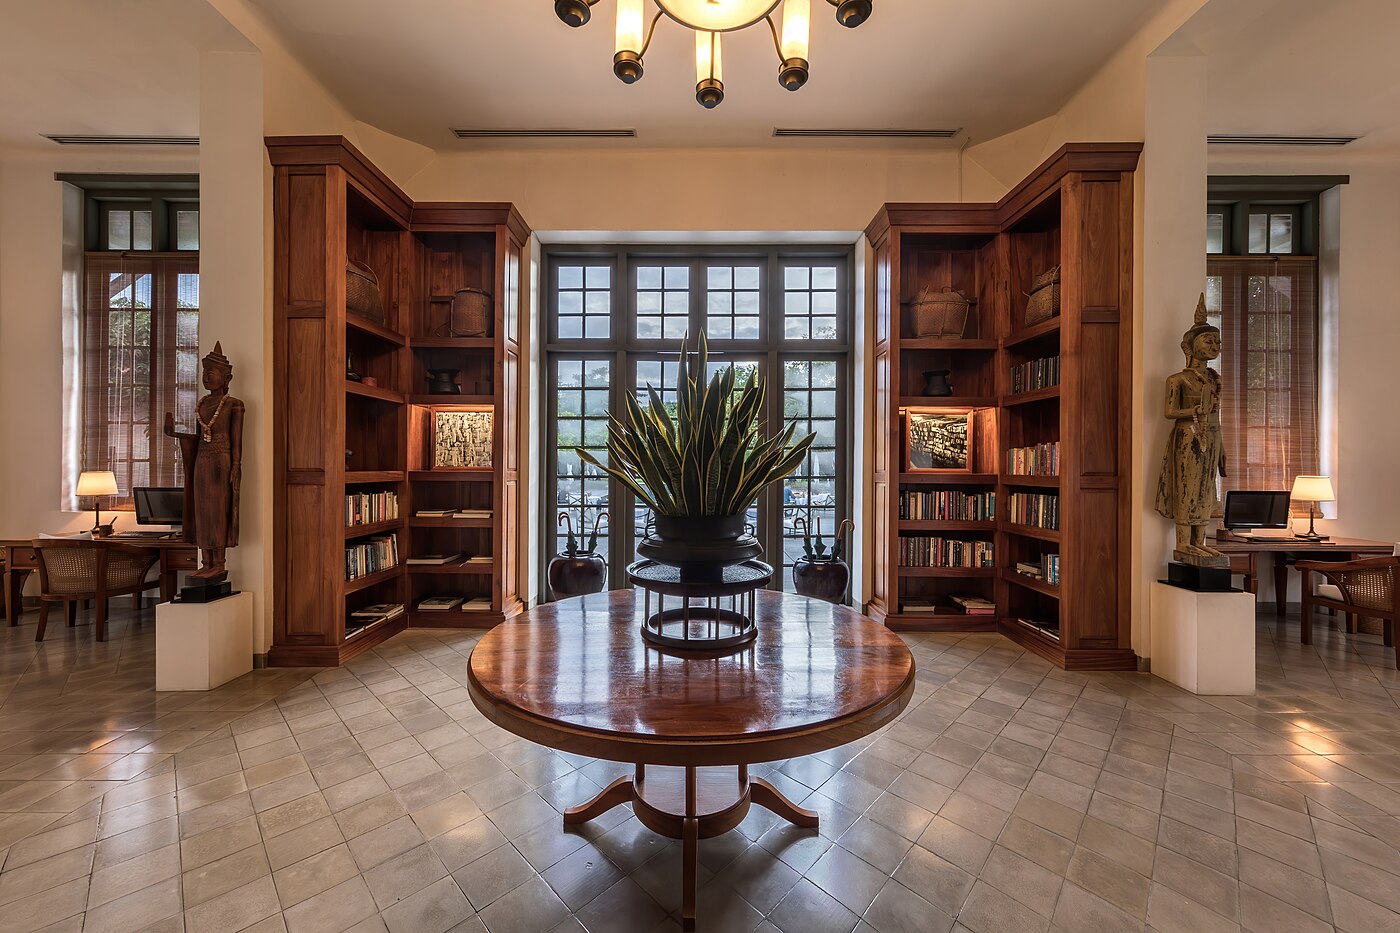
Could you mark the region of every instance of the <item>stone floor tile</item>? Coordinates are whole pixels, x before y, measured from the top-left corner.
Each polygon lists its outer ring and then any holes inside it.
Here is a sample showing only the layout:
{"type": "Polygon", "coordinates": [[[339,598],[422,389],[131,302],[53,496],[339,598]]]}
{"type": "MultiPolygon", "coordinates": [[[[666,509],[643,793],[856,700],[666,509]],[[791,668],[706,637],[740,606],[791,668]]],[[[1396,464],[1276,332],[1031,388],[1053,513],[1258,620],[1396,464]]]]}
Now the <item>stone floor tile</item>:
{"type": "Polygon", "coordinates": [[[184,916],[186,933],[232,933],[243,930],[276,915],[279,909],[279,904],[271,875],[265,875],[257,880],[218,896],[186,911],[184,916]]]}
{"type": "Polygon", "coordinates": [[[879,933],[946,933],[953,928],[953,918],[939,910],[933,905],[895,880],[889,880],[863,917],[864,924],[879,933]]]}

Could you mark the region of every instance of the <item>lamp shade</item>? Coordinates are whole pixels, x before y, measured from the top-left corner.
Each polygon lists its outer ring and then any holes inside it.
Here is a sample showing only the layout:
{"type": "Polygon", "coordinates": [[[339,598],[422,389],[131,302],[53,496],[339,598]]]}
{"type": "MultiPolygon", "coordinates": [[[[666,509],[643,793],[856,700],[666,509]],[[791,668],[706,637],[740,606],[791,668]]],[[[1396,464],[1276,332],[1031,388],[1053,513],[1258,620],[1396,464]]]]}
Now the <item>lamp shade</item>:
{"type": "Polygon", "coordinates": [[[656,0],[659,7],[671,17],[682,24],[698,31],[721,32],[744,28],[761,20],[777,7],[781,0],[656,0]]]}
{"type": "Polygon", "coordinates": [[[1335,496],[1330,477],[1323,475],[1300,475],[1295,478],[1290,497],[1295,500],[1317,502],[1335,501],[1335,496]]]}
{"type": "Polygon", "coordinates": [[[80,474],[74,494],[80,497],[93,496],[106,496],[118,494],[118,487],[114,472],[108,471],[85,471],[80,474]]]}

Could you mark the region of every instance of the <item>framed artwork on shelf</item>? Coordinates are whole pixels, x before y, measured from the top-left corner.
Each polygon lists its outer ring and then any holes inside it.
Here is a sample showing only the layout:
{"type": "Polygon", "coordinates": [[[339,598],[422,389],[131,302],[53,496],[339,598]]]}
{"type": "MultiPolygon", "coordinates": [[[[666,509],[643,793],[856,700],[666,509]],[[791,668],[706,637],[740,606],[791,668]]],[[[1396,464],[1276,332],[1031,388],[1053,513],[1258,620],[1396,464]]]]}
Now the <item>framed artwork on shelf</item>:
{"type": "Polygon", "coordinates": [[[437,408],[432,411],[431,432],[431,470],[492,470],[492,454],[494,431],[494,412],[491,407],[478,407],[464,408],[437,408]]]}
{"type": "Polygon", "coordinates": [[[970,427],[972,411],[967,409],[927,408],[909,408],[906,412],[906,470],[910,472],[971,472],[970,427]]]}

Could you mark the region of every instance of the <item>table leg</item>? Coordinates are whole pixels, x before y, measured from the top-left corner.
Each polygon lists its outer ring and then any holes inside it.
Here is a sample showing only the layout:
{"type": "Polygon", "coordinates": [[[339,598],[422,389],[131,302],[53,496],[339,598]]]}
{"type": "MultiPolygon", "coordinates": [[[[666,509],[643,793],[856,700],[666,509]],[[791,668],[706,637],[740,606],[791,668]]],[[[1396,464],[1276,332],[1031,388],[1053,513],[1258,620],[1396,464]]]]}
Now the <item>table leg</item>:
{"type": "Polygon", "coordinates": [[[175,594],[178,572],[174,571],[167,572],[163,570],[159,575],[160,593],[160,598],[161,602],[170,602],[173,598],[175,594]]]}
{"type": "Polygon", "coordinates": [[[22,596],[24,583],[30,571],[26,569],[7,569],[4,575],[5,580],[4,591],[5,608],[10,627],[20,624],[23,609],[22,596]]]}
{"type": "Polygon", "coordinates": [[[563,818],[565,826],[584,823],[592,820],[615,807],[632,801],[634,797],[634,786],[632,778],[622,777],[614,781],[588,802],[566,809],[563,818]]]}
{"type": "Polygon", "coordinates": [[[1274,565],[1273,569],[1276,598],[1276,604],[1275,608],[1277,617],[1281,618],[1285,616],[1288,578],[1287,572],[1288,568],[1287,556],[1282,551],[1274,554],[1274,565]]]}
{"type": "Polygon", "coordinates": [[[789,822],[800,827],[814,829],[819,828],[819,814],[815,811],[800,807],[793,803],[771,784],[762,778],[752,778],[750,782],[751,799],[755,803],[775,813],[789,822]]]}

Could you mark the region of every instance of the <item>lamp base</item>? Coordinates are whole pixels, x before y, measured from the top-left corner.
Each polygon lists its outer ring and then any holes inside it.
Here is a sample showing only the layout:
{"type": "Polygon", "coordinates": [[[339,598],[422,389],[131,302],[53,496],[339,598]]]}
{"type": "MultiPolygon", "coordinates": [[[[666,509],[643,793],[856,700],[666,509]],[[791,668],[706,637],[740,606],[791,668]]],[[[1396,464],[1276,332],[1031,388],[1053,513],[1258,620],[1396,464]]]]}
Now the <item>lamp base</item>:
{"type": "Polygon", "coordinates": [[[1318,542],[1330,540],[1330,536],[1311,532],[1305,532],[1297,535],[1296,537],[1303,540],[1318,542]]]}

